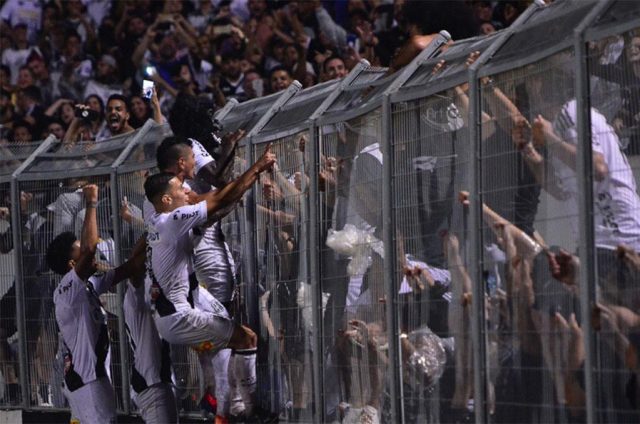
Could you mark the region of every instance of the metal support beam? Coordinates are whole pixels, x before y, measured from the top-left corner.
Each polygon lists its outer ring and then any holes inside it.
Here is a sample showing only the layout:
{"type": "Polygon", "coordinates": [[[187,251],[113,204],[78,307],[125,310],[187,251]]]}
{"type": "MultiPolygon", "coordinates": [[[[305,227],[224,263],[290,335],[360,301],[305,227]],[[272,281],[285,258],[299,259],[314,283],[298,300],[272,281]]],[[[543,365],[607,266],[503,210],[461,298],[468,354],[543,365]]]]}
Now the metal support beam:
{"type": "MultiPolygon", "coordinates": [[[[123,403],[123,410],[126,415],[131,412],[130,401],[130,389],[129,366],[127,333],[125,325],[125,319],[123,306],[126,287],[125,283],[117,284],[117,292],[116,313],[118,320],[118,332],[119,330],[118,344],[121,361],[120,362],[122,399],[123,403]]],[[[122,246],[122,236],[119,211],[120,209],[120,199],[117,169],[114,166],[110,175],[110,197],[111,216],[114,238],[114,263],[117,267],[122,264],[121,252],[122,246]]]]}
{"type": "Polygon", "coordinates": [[[397,250],[395,236],[396,223],[393,209],[394,161],[393,119],[392,115],[390,95],[405,83],[424,61],[431,57],[445,44],[451,39],[448,32],[443,31],[408,65],[403,69],[382,95],[382,142],[380,146],[383,158],[382,198],[384,263],[384,282],[386,302],[386,322],[389,345],[389,386],[391,410],[391,415],[396,422],[405,423],[403,402],[404,401],[402,375],[403,364],[401,352],[400,323],[398,295],[397,250]]]}
{"type": "Polygon", "coordinates": [[[232,109],[236,107],[239,103],[236,99],[232,98],[230,98],[223,107],[217,110],[214,115],[214,118],[218,120],[218,121],[222,121],[231,111],[232,109]]]}
{"type": "Polygon", "coordinates": [[[302,89],[302,85],[295,79],[291,84],[276,100],[267,111],[247,133],[247,139],[251,139],[263,129],[273,117],[295,94],[302,89]]]}
{"type": "Polygon", "coordinates": [[[580,273],[580,303],[585,355],[584,371],[586,422],[591,423],[599,422],[596,413],[597,403],[596,382],[596,351],[595,340],[591,318],[591,314],[595,306],[596,296],[597,262],[595,252],[593,185],[594,178],[593,171],[593,160],[591,130],[591,114],[588,60],[585,32],[600,15],[611,6],[613,0],[608,0],[597,4],[574,31],[574,43],[576,76],[575,81],[577,129],[577,157],[576,170],[578,190],[579,231],[580,273]]]}
{"type": "Polygon", "coordinates": [[[313,382],[315,411],[314,422],[325,422],[324,372],[323,363],[324,344],[322,340],[323,333],[322,292],[322,286],[320,276],[320,254],[322,241],[320,237],[321,225],[319,217],[319,210],[321,203],[318,178],[320,150],[318,128],[312,123],[309,127],[309,140],[305,149],[309,154],[309,203],[309,221],[307,259],[308,257],[308,281],[313,290],[312,294],[313,324],[312,342],[313,362],[313,382]]]}
{"type": "Polygon", "coordinates": [[[10,195],[11,201],[11,219],[13,250],[15,271],[14,281],[16,296],[16,324],[19,337],[18,339],[19,378],[22,400],[22,407],[27,409],[30,405],[30,394],[29,387],[30,383],[28,362],[27,359],[25,302],[22,260],[22,224],[21,219],[22,213],[20,203],[20,193],[18,185],[18,178],[22,172],[26,170],[40,154],[47,151],[56,140],[55,136],[49,135],[43,142],[11,175],[10,195]]]}
{"type": "Polygon", "coordinates": [[[515,32],[517,28],[528,20],[540,7],[544,7],[544,1],[536,0],[494,43],[489,46],[469,68],[469,134],[471,146],[468,159],[471,165],[470,198],[468,224],[469,255],[465,259],[465,264],[473,282],[472,291],[472,329],[474,385],[474,405],[476,422],[482,423],[487,421],[486,387],[487,387],[489,365],[487,355],[486,325],[484,301],[485,296],[482,271],[483,246],[482,235],[482,207],[483,201],[481,192],[482,188],[482,116],[480,87],[478,77],[478,71],[508,40],[515,32]]]}

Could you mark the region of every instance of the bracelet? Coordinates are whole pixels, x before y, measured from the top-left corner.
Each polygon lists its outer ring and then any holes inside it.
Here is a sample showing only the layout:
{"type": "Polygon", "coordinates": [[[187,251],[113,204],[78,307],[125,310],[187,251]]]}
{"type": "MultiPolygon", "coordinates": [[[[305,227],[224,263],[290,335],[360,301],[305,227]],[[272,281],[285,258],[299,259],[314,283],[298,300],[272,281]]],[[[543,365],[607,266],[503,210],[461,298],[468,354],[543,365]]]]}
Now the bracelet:
{"type": "Polygon", "coordinates": [[[97,206],[98,201],[87,201],[86,204],[86,208],[96,208],[97,206]]]}

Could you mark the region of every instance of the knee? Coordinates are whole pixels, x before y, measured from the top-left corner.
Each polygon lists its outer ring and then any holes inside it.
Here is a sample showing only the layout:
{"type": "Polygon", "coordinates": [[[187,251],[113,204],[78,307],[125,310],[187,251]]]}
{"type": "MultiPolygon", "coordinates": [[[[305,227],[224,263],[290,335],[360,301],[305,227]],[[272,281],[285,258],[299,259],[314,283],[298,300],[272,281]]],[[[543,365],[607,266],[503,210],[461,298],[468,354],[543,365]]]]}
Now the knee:
{"type": "Polygon", "coordinates": [[[257,335],[251,329],[247,327],[242,325],[238,325],[234,330],[233,334],[229,343],[228,347],[235,349],[255,349],[257,346],[257,335]]]}
{"type": "Polygon", "coordinates": [[[253,349],[257,347],[257,336],[255,332],[248,327],[244,326],[241,326],[245,334],[246,346],[247,349],[253,349]]]}

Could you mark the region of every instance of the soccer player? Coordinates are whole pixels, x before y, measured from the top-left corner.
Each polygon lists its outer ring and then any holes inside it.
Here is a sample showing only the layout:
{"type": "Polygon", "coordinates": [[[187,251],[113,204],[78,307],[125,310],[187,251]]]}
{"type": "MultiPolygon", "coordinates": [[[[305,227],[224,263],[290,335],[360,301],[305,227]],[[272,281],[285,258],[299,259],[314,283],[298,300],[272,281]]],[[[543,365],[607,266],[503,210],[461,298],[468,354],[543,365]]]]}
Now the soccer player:
{"type": "MultiPolygon", "coordinates": [[[[189,289],[189,269],[191,254],[190,232],[192,228],[217,220],[224,209],[236,203],[257,179],[260,173],[270,168],[275,162],[275,156],[268,148],[256,163],[238,179],[226,185],[223,189],[206,193],[202,201],[194,205],[187,205],[187,194],[181,180],[173,174],[161,173],[149,177],[145,183],[145,194],[154,207],[156,213],[150,218],[147,227],[148,258],[151,268],[154,315],[159,334],[172,344],[184,344],[196,347],[200,350],[216,351],[227,346],[241,353],[249,353],[244,362],[254,363],[257,338],[254,332],[247,327],[234,324],[223,305],[214,298],[204,295],[195,309],[188,303],[189,289]]],[[[249,392],[255,392],[255,375],[241,375],[239,379],[252,382],[249,392]]],[[[255,366],[239,368],[256,370],[255,366]]],[[[194,161],[193,155],[185,161],[194,161]]]]}
{"type": "MultiPolygon", "coordinates": [[[[235,289],[234,260],[224,238],[219,219],[215,224],[195,227],[192,235],[193,255],[192,259],[194,274],[190,274],[191,289],[197,289],[197,283],[201,284],[209,291],[205,295],[202,290],[197,290],[192,293],[195,302],[204,304],[206,308],[209,293],[226,308],[229,313],[235,289]]],[[[157,150],[157,161],[160,171],[174,174],[182,182],[184,187],[199,195],[204,195],[212,190],[212,184],[221,184],[220,180],[214,177],[219,174],[218,164],[197,140],[176,136],[165,138],[157,150]]],[[[199,352],[199,360],[209,384],[215,382],[214,388],[207,387],[207,391],[215,395],[217,402],[216,415],[221,418],[226,418],[230,412],[230,389],[227,371],[231,365],[233,372],[236,366],[245,366],[245,355],[239,356],[231,355],[231,349],[223,349],[213,355],[209,352],[199,352]]],[[[241,389],[244,394],[245,409],[251,410],[251,400],[246,390],[241,389]]],[[[149,210],[153,211],[153,207],[145,201],[145,218],[150,219],[149,210]]],[[[224,211],[231,211],[236,204],[229,204],[224,211]]],[[[245,133],[241,132],[234,137],[240,137],[245,133]]]]}
{"type": "Polygon", "coordinates": [[[135,393],[135,402],[145,423],[172,423],[177,422],[177,414],[176,401],[172,386],[171,375],[170,344],[159,337],[151,312],[145,298],[143,276],[137,276],[129,281],[123,304],[127,332],[133,353],[133,361],[131,365],[131,386],[135,393]]]}
{"type": "Polygon", "coordinates": [[[64,378],[65,392],[74,416],[84,423],[106,423],[115,422],[115,397],[107,371],[109,364],[107,360],[109,348],[109,339],[105,314],[101,306],[99,295],[106,292],[114,285],[127,278],[142,267],[144,263],[144,255],[140,254],[132,258],[124,264],[103,274],[96,274],[96,264],[95,257],[98,241],[96,210],[99,188],[95,185],[85,185],[82,190],[86,204],[86,213],[80,241],[71,233],[66,232],[59,235],[51,243],[47,251],[47,262],[51,270],[63,276],[54,293],[55,315],[64,343],[64,378]]]}

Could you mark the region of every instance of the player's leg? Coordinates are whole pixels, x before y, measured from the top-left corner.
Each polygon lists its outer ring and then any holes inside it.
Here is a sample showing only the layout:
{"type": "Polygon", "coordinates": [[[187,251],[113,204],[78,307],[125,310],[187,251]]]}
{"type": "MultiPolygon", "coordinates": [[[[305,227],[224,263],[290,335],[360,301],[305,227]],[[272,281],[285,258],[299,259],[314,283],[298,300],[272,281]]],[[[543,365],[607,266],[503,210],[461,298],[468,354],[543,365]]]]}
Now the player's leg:
{"type": "Polygon", "coordinates": [[[138,406],[142,417],[145,423],[150,424],[154,424],[173,423],[177,422],[177,414],[176,399],[171,385],[167,383],[159,383],[149,387],[139,394],[136,400],[138,406]]]}
{"type": "Polygon", "coordinates": [[[234,368],[234,372],[237,386],[245,406],[245,413],[248,417],[252,415],[255,402],[256,382],[257,335],[249,328],[241,325],[236,325],[229,341],[228,347],[234,349],[234,363],[229,365],[234,368]]]}

